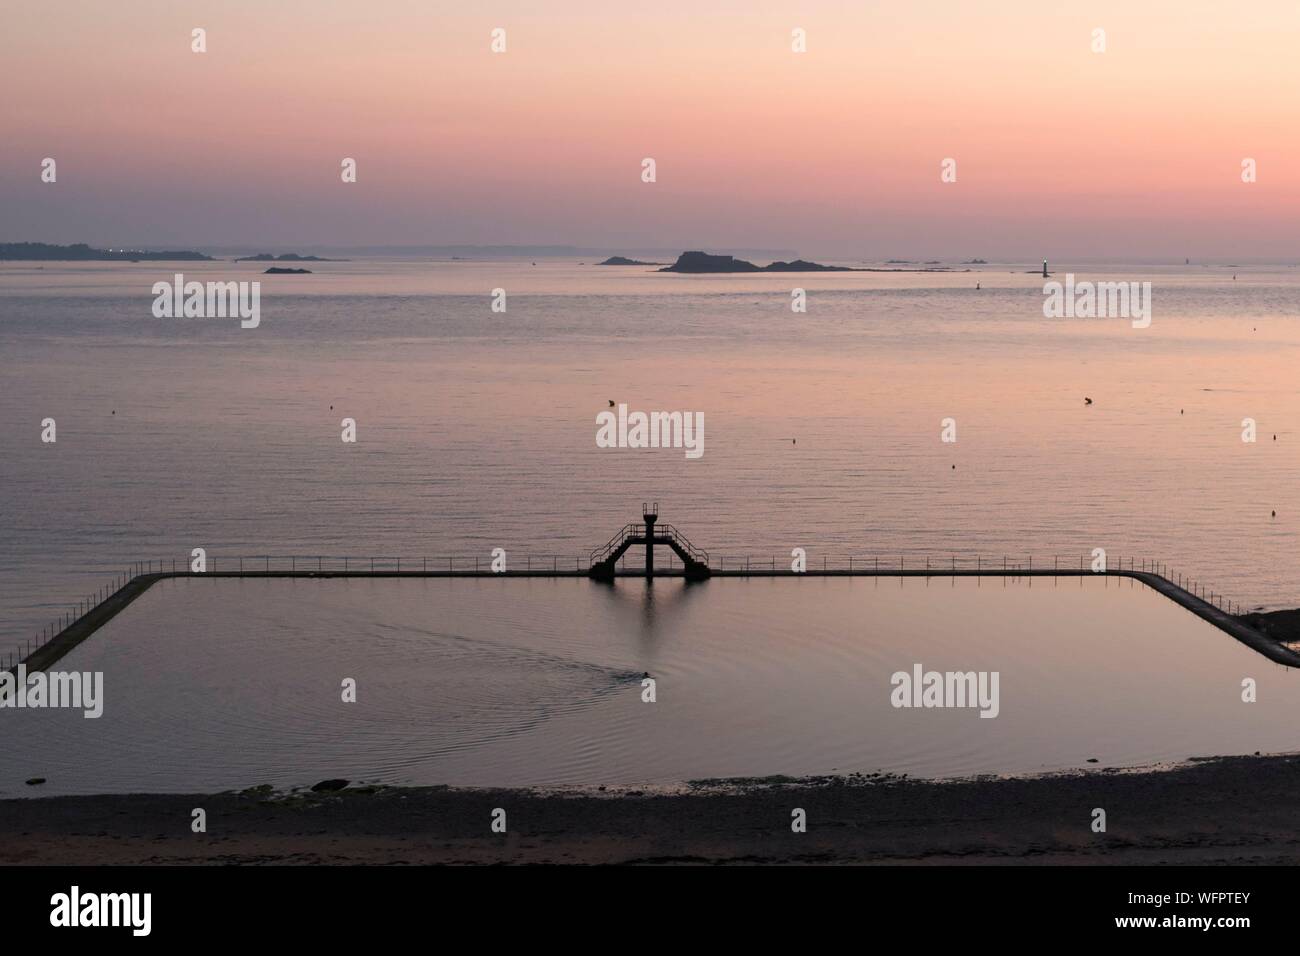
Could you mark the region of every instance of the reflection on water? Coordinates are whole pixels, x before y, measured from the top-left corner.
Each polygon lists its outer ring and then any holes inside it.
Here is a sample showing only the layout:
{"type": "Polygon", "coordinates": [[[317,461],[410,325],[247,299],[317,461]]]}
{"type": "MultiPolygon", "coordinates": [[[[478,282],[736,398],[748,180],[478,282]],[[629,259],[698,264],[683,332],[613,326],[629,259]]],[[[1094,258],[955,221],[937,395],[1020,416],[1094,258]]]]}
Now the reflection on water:
{"type": "Polygon", "coordinates": [[[621,580],[612,586],[579,579],[174,580],[159,584],[61,662],[60,668],[105,671],[105,716],[91,721],[72,711],[5,711],[0,792],[28,795],[27,777],[49,778],[42,792],[205,791],[267,783],[297,787],[329,776],[394,783],[473,785],[662,785],[709,777],[885,771],[933,776],[1083,767],[1132,765],[1202,755],[1296,750],[1300,697],[1292,675],[1136,582],[1093,579],[719,579],[688,586],[677,580],[621,580]],[[926,670],[999,672],[999,716],[988,720],[969,709],[894,709],[890,676],[919,664],[926,670]],[[357,703],[343,703],[340,685],[347,677],[357,681],[357,703]],[[642,702],[642,674],[655,678],[657,702],[642,702]],[[1241,702],[1241,681],[1258,681],[1258,702],[1241,702]]]}
{"type": "Polygon", "coordinates": [[[678,625],[692,599],[703,592],[703,584],[661,579],[657,581],[637,581],[630,585],[624,580],[617,583],[595,583],[599,593],[608,598],[621,619],[629,620],[634,617],[629,612],[632,607],[639,607],[640,612],[635,629],[628,630],[635,635],[638,647],[648,656],[658,648],[660,635],[678,625]]]}

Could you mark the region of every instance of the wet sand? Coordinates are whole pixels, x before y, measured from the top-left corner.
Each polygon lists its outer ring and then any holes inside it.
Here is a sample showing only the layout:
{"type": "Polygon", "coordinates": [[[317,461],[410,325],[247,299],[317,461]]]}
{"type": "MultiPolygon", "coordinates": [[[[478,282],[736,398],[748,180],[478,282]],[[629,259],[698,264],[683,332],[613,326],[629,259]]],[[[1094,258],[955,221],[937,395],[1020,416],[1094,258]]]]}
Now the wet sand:
{"type": "Polygon", "coordinates": [[[352,788],[332,793],[270,793],[266,788],[212,795],[138,795],[0,800],[0,864],[522,864],[555,863],[726,864],[1279,864],[1300,862],[1300,755],[1201,759],[1171,769],[1106,770],[1042,777],[931,782],[881,776],[710,782],[667,793],[633,791],[575,792],[433,788],[352,788]],[[207,833],[191,833],[192,810],[199,806],[207,812],[207,833]],[[507,833],[490,832],[493,808],[506,809],[507,833]],[[794,808],[807,811],[807,833],[791,832],[794,808]],[[1092,832],[1093,808],[1106,810],[1106,833],[1092,832]]]}

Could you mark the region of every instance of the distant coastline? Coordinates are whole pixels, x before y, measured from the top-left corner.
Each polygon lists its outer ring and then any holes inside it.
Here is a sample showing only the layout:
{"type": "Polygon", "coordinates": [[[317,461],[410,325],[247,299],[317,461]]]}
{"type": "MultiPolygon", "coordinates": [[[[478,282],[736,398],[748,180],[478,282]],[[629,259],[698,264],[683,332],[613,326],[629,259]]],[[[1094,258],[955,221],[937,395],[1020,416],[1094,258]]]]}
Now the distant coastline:
{"type": "Polygon", "coordinates": [[[129,262],[152,261],[213,261],[212,257],[195,251],[187,250],[178,251],[172,250],[162,251],[131,249],[98,249],[81,242],[67,246],[41,243],[23,242],[19,243],[0,243],[0,260],[23,261],[125,261],[129,262]]]}

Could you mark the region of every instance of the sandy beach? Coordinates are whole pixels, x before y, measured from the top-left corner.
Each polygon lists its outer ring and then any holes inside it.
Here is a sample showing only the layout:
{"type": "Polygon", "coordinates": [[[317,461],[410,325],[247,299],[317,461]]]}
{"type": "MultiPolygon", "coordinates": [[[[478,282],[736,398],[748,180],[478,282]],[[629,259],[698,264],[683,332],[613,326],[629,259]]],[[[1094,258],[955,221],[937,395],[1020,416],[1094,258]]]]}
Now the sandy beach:
{"type": "Polygon", "coordinates": [[[1300,755],[1198,759],[1176,767],[1091,771],[1069,775],[931,782],[884,776],[706,782],[669,793],[630,791],[556,792],[441,788],[350,788],[335,792],[272,793],[265,788],[209,795],[127,795],[0,800],[0,865],[251,864],[1190,864],[1283,864],[1300,862],[1300,843],[1293,823],[1300,810],[1300,755]],[[193,809],[207,811],[207,833],[191,833],[193,809]],[[806,810],[807,833],[791,832],[792,810],[806,810]],[[506,810],[507,833],[491,832],[493,809],[506,810]],[[1091,830],[1094,807],[1106,810],[1106,833],[1091,830]]]}

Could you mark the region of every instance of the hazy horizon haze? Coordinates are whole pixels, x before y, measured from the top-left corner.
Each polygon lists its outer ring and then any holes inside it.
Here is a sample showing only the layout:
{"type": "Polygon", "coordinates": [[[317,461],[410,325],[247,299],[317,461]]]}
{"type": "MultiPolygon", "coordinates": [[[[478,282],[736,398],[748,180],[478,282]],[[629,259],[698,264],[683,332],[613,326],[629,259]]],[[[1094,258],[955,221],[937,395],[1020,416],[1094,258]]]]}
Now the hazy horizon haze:
{"type": "Polygon", "coordinates": [[[583,1],[545,12],[507,1],[459,11],[452,3],[202,2],[181,7],[153,0],[109,8],[64,0],[11,2],[0,42],[0,76],[10,94],[0,104],[2,241],[88,242],[107,245],[256,245],[567,244],[614,249],[764,247],[839,258],[1292,258],[1300,209],[1300,73],[1290,41],[1300,27],[1300,8],[1279,2],[1229,9],[1208,3],[1007,3],[991,10],[947,2],[880,5],[673,2],[618,10],[583,1]],[[358,160],[358,182],[340,182],[342,158],[358,160]],[[957,160],[958,182],[940,182],[940,161],[957,160]],[[193,27],[207,30],[207,53],[190,52],[193,27]],[[57,183],[39,179],[44,156],[58,161],[57,183]],[[490,52],[490,31],[506,28],[507,52],[490,52]],[[1241,182],[1241,160],[1258,163],[1258,182],[1241,182]],[[657,183],[639,178],[644,156],[657,162],[657,183]],[[791,52],[791,30],[807,32],[807,53],[791,52]],[[1090,52],[1095,27],[1106,29],[1106,53],[1090,52]]]}

